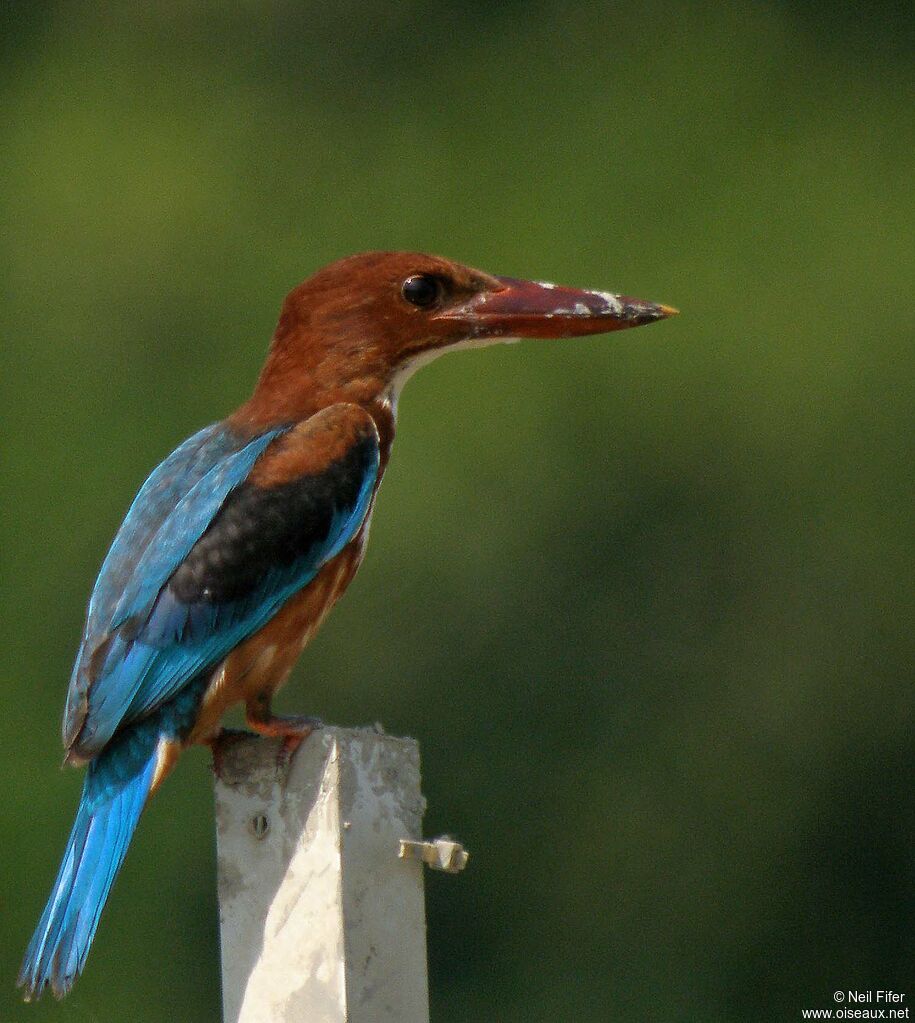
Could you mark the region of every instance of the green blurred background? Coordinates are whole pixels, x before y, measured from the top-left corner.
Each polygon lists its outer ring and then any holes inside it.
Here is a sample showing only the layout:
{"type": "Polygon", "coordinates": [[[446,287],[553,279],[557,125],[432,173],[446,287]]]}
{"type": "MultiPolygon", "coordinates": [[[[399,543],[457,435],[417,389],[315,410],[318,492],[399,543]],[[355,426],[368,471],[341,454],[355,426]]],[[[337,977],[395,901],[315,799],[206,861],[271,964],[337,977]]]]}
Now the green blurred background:
{"type": "Polygon", "coordinates": [[[191,752],[146,815],[110,903],[84,977],[66,1003],[20,1006],[12,989],[19,960],[57,867],[82,779],[59,769],[58,719],[90,587],[108,543],[144,475],[187,434],[225,414],[249,393],[286,290],[327,261],[366,248],[427,249],[498,272],[617,289],[681,307],[678,320],[623,335],[454,355],[423,371],[403,396],[398,440],[362,573],[296,671],[279,704],[349,725],[374,722],[421,740],[429,833],[456,832],[474,855],[461,879],[427,879],[434,1021],[742,1021],[799,1019],[802,1007],[831,1006],[834,988],[895,988],[915,1000],[911,509],[915,216],[915,36],[911,4],[670,4],[200,3],[169,0],[149,5],[4,4],[0,77],[2,412],[2,895],[0,1020],[217,1021],[219,992],[210,769],[205,751],[191,752]]]}

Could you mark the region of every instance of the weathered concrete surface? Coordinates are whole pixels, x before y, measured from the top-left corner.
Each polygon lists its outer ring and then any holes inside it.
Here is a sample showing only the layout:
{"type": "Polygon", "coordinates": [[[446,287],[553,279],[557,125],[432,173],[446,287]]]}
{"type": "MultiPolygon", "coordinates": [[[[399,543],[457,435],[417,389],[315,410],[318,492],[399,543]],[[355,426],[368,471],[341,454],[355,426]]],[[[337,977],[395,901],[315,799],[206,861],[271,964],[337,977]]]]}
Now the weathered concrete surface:
{"type": "Polygon", "coordinates": [[[287,770],[277,769],[278,742],[246,736],[225,749],[215,787],[224,1017],[228,1023],[425,1023],[428,1019],[425,926],[421,862],[398,858],[400,839],[420,840],[424,802],[420,793],[418,748],[415,742],[364,730],[324,729],[314,732],[297,751],[287,770]]]}

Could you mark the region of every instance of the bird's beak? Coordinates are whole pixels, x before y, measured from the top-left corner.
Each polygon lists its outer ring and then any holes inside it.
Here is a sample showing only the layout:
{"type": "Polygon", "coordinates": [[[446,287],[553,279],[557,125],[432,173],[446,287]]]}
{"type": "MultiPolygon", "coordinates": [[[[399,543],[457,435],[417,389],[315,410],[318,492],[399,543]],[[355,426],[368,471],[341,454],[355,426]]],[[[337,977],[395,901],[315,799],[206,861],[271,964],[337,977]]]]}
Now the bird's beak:
{"type": "Polygon", "coordinates": [[[500,287],[480,292],[461,305],[443,311],[435,318],[459,322],[466,326],[471,336],[481,338],[562,338],[600,333],[647,324],[675,315],[679,311],[674,308],[602,291],[573,289],[544,282],[534,282],[505,277],[495,277],[500,287]]]}

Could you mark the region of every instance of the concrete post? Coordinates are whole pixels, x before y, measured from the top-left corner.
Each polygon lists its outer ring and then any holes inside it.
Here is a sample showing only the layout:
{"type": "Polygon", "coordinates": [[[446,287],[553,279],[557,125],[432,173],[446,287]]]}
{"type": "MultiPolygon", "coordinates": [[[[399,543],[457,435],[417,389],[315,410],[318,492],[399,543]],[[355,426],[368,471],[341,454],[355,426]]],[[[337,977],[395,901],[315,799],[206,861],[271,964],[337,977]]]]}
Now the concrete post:
{"type": "Polygon", "coordinates": [[[216,816],[224,1017],[227,1023],[428,1023],[425,922],[421,857],[405,855],[400,841],[420,842],[424,801],[420,792],[418,748],[414,740],[390,737],[371,730],[325,728],[313,733],[298,749],[287,768],[277,768],[278,742],[246,736],[224,746],[216,786],[216,816]]]}

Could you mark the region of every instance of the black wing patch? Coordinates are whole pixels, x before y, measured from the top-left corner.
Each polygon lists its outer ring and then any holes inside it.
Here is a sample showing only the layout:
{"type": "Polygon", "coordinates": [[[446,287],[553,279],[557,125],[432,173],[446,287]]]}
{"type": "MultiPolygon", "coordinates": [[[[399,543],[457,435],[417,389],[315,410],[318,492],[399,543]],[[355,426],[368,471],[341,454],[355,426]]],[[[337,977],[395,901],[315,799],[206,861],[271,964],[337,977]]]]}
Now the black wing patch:
{"type": "Polygon", "coordinates": [[[367,481],[373,479],[377,458],[377,440],[366,435],[322,472],[265,488],[248,481],[229,495],[216,517],[169,581],[167,589],[181,604],[227,604],[251,595],[272,572],[289,568],[299,559],[324,546],[339,518],[358,506],[367,481]]]}

